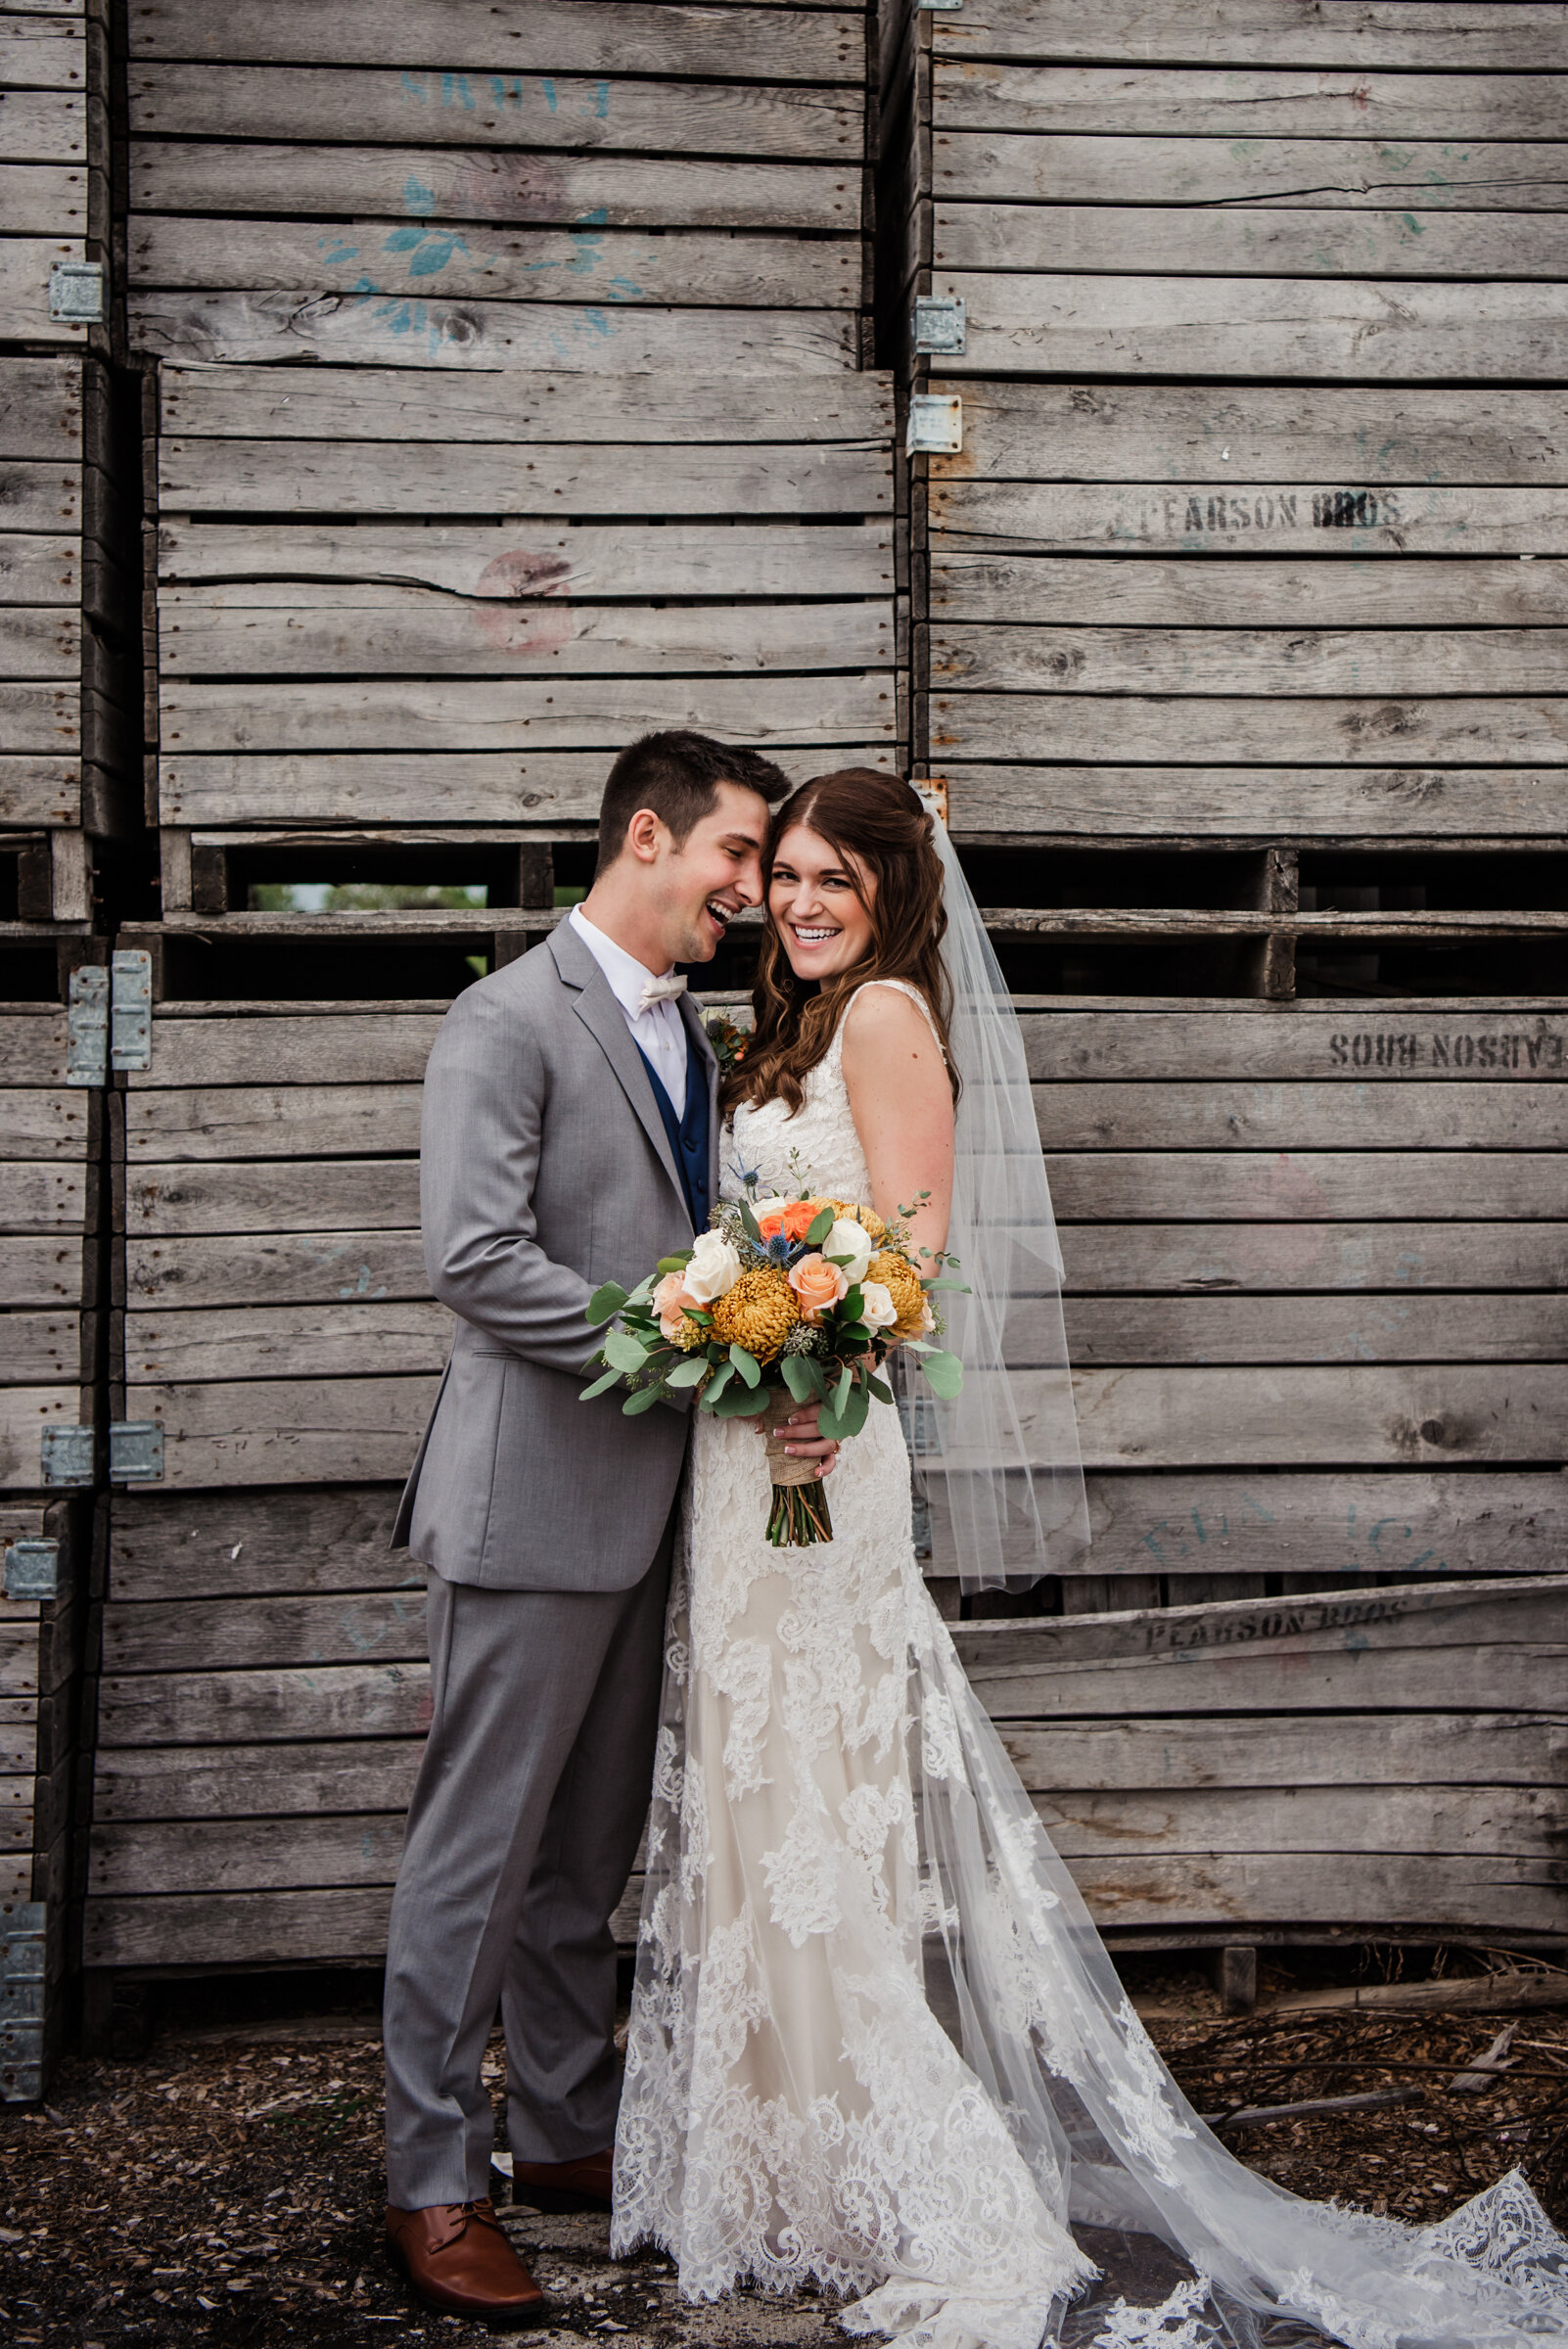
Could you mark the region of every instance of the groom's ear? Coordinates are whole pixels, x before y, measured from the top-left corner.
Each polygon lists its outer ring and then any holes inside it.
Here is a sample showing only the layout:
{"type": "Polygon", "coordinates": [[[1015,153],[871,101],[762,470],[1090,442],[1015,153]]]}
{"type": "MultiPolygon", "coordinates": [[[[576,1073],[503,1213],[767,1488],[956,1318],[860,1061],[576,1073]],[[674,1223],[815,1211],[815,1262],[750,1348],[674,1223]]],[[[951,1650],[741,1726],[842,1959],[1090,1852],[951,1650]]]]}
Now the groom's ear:
{"type": "Polygon", "coordinates": [[[668,827],[654,810],[644,807],[634,811],[627,825],[623,852],[630,852],[637,861],[646,864],[653,864],[669,846],[671,838],[668,827]]]}

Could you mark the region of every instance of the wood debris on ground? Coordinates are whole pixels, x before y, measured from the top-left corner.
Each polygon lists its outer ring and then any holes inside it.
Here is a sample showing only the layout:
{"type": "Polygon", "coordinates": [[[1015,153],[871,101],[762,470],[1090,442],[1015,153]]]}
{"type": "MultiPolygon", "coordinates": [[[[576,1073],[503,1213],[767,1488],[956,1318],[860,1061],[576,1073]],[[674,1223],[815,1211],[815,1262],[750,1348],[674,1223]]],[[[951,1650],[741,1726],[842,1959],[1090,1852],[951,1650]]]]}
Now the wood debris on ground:
{"type": "MultiPolygon", "coordinates": [[[[41,2109],[0,2111],[0,2331],[19,2347],[266,2349],[295,2341],[325,2349],[393,2337],[454,2344],[487,2337],[480,2327],[412,2308],[382,2255],[382,2054],[373,2014],[178,2035],[170,2026],[140,2061],[69,2059],[41,2109]]],[[[1568,2218],[1568,2009],[1535,2012],[1514,2032],[1510,2066],[1478,2095],[1453,2096],[1449,2083],[1490,2053],[1494,2033],[1474,2014],[1332,2011],[1222,2017],[1202,1977],[1180,1975],[1155,1987],[1187,2017],[1151,2026],[1187,2096],[1205,2113],[1413,2089],[1410,2102],[1283,2119],[1236,2132],[1237,2156],[1294,2192],[1354,2202],[1411,2223],[1437,2219],[1517,2165],[1559,2224],[1568,2218]]],[[[741,2343],[822,2349],[842,2341],[831,2299],[749,2293],[702,2310],[679,2303],[670,2263],[653,2254],[612,2263],[602,2214],[547,2218],[519,2208],[506,2224],[559,2310],[543,2340],[616,2335],[633,2349],[738,2349],[741,2343]]],[[[497,2043],[484,2066],[503,2131],[502,2059],[497,2043]]]]}

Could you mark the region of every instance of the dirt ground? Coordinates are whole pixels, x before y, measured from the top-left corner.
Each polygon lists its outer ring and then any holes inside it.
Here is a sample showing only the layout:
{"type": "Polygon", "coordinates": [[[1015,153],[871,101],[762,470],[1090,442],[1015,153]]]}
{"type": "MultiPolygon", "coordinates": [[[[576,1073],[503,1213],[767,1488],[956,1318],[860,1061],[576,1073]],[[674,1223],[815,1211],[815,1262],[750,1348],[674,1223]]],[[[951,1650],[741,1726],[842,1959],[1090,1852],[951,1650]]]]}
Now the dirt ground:
{"type": "MultiPolygon", "coordinates": [[[[164,1995],[155,2036],[135,2059],[67,2061],[42,2110],[0,2108],[0,2332],[9,2342],[107,2349],[127,2343],[258,2349],[297,2341],[331,2348],[392,2338],[460,2344],[492,2338],[478,2326],[414,2308],[382,2256],[380,2046],[373,2009],[211,2023],[197,1996],[164,1995]]],[[[1490,2047],[1505,2018],[1482,2014],[1270,2014],[1268,1995],[1295,1986],[1269,1974],[1256,2014],[1226,2020],[1205,1975],[1147,1975],[1133,1986],[1155,2036],[1195,2105],[1208,2116],[1253,2105],[1405,2090],[1409,2102],[1231,2130],[1227,2140],[1251,2166],[1302,2195],[1334,2196],[1413,2222],[1439,2218],[1512,2167],[1519,2166],[1560,2226],[1568,2222],[1568,2008],[1528,2011],[1516,2020],[1511,2066],[1479,2096],[1450,2093],[1452,2077],[1490,2047]]],[[[519,2206],[504,2213],[511,2235],[555,2302],[554,2325],[525,2337],[543,2342],[621,2333],[629,2349],[842,2344],[829,2300],[745,2294],[703,2311],[679,2303],[669,2263],[653,2253],[612,2264],[603,2215],[548,2218],[519,2206]]],[[[1097,2236],[1089,2247],[1109,2271],[1100,2298],[1161,2299],[1185,2271],[1152,2245],[1097,2236]]],[[[495,2047],[486,2072],[499,2093],[503,2066],[495,2047]]]]}

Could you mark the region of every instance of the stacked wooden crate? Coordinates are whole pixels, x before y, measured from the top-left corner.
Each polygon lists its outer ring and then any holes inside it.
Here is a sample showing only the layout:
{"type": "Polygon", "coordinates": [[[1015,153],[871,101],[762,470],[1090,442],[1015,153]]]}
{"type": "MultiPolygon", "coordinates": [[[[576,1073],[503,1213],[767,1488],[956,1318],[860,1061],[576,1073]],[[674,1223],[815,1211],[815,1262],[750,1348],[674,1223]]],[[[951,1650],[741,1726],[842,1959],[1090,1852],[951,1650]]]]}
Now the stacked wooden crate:
{"type": "Polygon", "coordinates": [[[10,0],[0,15],[0,1548],[5,1556],[0,1644],[0,2101],[38,2097],[61,2041],[68,1963],[74,1760],[96,1482],[103,1470],[103,1092],[110,1045],[108,944],[94,936],[100,859],[137,818],[126,787],[123,643],[136,604],[115,490],[115,400],[109,365],[108,32],[105,0],[10,0]]]}
{"type": "MultiPolygon", "coordinates": [[[[1562,1639],[1564,1524],[1563,1098],[1568,852],[1561,812],[1568,420],[1559,392],[1568,276],[1554,215],[1568,182],[1562,13],[1551,6],[1222,9],[1210,0],[1071,9],[1053,0],[965,0],[960,11],[904,10],[884,45],[884,329],[910,356],[914,757],[940,788],[1021,999],[1058,1200],[1096,1550],[1062,1591],[1066,1611],[1134,1610],[1074,1629],[1014,1629],[1038,1665],[1026,1712],[1067,1716],[1038,1785],[1080,1788],[1069,1847],[1105,1875],[1098,1913],[1142,1929],[1563,1928],[1560,1708],[1510,1721],[1505,1671],[1360,1677],[1367,1713],[1333,1764],[1283,1716],[1326,1703],[1295,1619],[1256,1603],[1305,1590],[1496,1573],[1451,1619],[1460,1651],[1562,1639]],[[1168,1763],[1112,1744],[1129,1654],[1196,1658],[1222,1638],[1250,1645],[1222,1674],[1147,1672],[1134,1710],[1217,1709],[1200,1797],[1181,1725],[1168,1763]],[[1332,1865],[1343,1799],[1306,1795],[1383,1743],[1369,1865],[1332,1865]],[[1479,1756],[1507,1750],[1513,1780],[1553,1790],[1502,1819],[1479,1756]],[[1453,1776],[1507,1865],[1470,1876],[1453,1776]]],[[[1324,1618],[1319,1646],[1357,1650],[1362,1618],[1324,1618]]]]}
{"type": "Polygon", "coordinates": [[[614,751],[649,726],[690,725],[765,748],[793,771],[899,760],[892,376],[863,372],[869,338],[867,14],[856,8],[403,5],[277,7],[244,17],[205,0],[129,9],[129,338],[159,368],[149,657],[158,680],[150,774],[162,852],[163,919],[120,936],[153,959],[151,1059],[124,1080],[112,1141],[125,1281],[111,1384],[115,1414],[149,1431],[148,1474],[116,1495],[102,1653],[85,1962],[101,1969],[378,1957],[425,1699],[422,1576],[385,1539],[449,1339],[420,1262],[416,1170],[420,1078],[439,1017],[461,985],[533,943],[590,879],[597,802],[614,751]],[[383,891],[382,907],[324,909],[298,889],[361,881],[383,891]]]}

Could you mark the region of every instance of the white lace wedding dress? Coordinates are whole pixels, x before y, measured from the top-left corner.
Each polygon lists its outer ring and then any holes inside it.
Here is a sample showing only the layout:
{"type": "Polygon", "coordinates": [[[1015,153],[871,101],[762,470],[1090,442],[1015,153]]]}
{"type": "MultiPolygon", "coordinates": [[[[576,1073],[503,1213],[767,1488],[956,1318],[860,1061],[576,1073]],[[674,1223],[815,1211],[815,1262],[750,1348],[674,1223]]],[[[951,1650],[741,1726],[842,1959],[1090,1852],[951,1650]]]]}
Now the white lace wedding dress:
{"type": "MultiPolygon", "coordinates": [[[[1427,2231],[1296,2199],[1236,2163],[1186,2103],[1141,2027],[927,1595],[911,1547],[908,1456],[896,1411],[876,1405],[829,1484],[833,1543],[775,1550],[762,1537],[769,1492],[761,1443],[746,1421],[696,1420],[681,1558],[672,1590],[640,1944],[616,2155],[613,2252],[653,2241],[675,2258],[683,2296],[711,2300],[749,2280],[779,2290],[809,2282],[847,2295],[850,2332],[891,2334],[907,2349],[1037,2349],[1042,2338],[1178,2349],[1319,2338],[1314,2326],[1357,2349],[1498,2349],[1568,2334],[1568,2251],[1517,2176],[1427,2231]],[[1197,2276],[1158,2309],[1074,2303],[1098,2273],[1069,2232],[1073,2220],[1153,2234],[1185,2254],[1197,2276]]],[[[740,1195],[739,1168],[757,1169],[761,1188],[869,1200],[869,1179],[841,1071],[842,1027],[793,1118],[780,1102],[740,1110],[724,1142],[724,1196],[740,1195]]]]}

